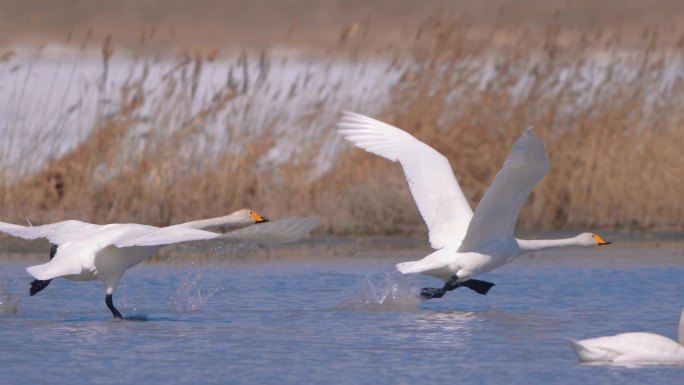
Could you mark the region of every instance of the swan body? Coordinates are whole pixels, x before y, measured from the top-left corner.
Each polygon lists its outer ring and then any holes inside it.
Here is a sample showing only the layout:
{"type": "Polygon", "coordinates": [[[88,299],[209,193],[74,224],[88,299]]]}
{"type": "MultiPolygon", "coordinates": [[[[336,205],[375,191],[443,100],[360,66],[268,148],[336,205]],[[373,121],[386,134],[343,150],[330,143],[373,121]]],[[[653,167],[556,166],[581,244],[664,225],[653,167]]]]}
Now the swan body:
{"type": "Polygon", "coordinates": [[[103,282],[106,289],[106,303],[116,318],[122,318],[112,303],[112,295],[126,270],[138,264],[153,255],[161,248],[168,244],[213,239],[220,239],[225,242],[242,243],[272,244],[294,242],[309,234],[319,224],[315,218],[293,218],[272,222],[253,211],[243,209],[226,216],[196,221],[165,227],[158,227],[132,223],[99,225],[73,220],[64,221],[40,226],[23,226],[0,222],[0,231],[13,236],[31,240],[36,239],[46,239],[53,244],[49,263],[27,267],[27,272],[36,279],[31,285],[30,293],[33,295],[45,288],[53,278],[60,277],[76,281],[88,281],[98,279],[103,282]],[[235,230],[224,234],[203,230],[212,227],[237,228],[235,230]]]}
{"type": "Polygon", "coordinates": [[[570,247],[590,247],[608,243],[593,233],[583,233],[576,237],[540,242],[512,238],[492,242],[483,247],[477,252],[460,252],[458,245],[454,244],[447,246],[432,253],[420,260],[400,263],[396,267],[402,274],[419,273],[436,277],[447,281],[456,274],[461,282],[485,273],[510,262],[519,256],[530,252],[548,249],[570,247]]]}
{"type": "Polygon", "coordinates": [[[612,336],[602,337],[580,340],[570,340],[570,343],[581,362],[624,364],[656,364],[660,363],[671,364],[684,364],[684,345],[684,311],[681,313],[679,327],[679,335],[680,343],[661,335],[644,332],[636,332],[624,333],[612,336]]]}
{"type": "Polygon", "coordinates": [[[543,144],[531,128],[527,129],[514,144],[510,154],[474,212],[465,197],[446,157],[401,129],[359,114],[345,112],[338,124],[338,132],[355,145],[369,152],[401,164],[411,192],[421,214],[428,227],[430,244],[436,251],[420,260],[400,263],[396,267],[402,273],[421,273],[448,281],[442,289],[425,288],[421,294],[425,299],[440,297],[447,291],[464,285],[484,295],[493,284],[472,278],[510,262],[519,256],[534,251],[571,246],[588,247],[609,244],[599,236],[591,233],[584,233],[572,238],[553,240],[522,240],[514,237],[514,229],[522,206],[536,184],[548,173],[550,166],[543,144]]]}

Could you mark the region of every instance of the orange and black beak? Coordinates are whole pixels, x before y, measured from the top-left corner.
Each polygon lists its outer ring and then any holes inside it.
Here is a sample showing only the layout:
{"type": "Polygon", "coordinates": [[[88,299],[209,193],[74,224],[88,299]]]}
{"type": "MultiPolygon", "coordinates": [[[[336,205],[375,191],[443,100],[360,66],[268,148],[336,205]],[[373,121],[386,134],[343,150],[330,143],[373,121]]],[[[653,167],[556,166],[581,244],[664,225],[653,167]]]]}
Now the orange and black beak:
{"type": "Polygon", "coordinates": [[[264,223],[269,221],[270,220],[266,217],[262,216],[257,213],[253,211],[251,213],[252,218],[254,219],[255,223],[264,223]]]}
{"type": "Polygon", "coordinates": [[[604,240],[603,238],[598,235],[594,234],[593,237],[599,246],[612,244],[612,242],[604,240]]]}

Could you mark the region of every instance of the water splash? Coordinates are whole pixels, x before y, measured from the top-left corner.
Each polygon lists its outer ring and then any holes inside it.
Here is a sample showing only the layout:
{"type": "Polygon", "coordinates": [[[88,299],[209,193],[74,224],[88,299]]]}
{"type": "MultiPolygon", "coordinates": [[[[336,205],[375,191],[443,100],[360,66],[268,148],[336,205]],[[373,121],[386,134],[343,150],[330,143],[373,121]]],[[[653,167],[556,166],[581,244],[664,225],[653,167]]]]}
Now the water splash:
{"type": "Polygon", "coordinates": [[[0,315],[14,315],[19,314],[20,306],[20,295],[6,290],[4,281],[0,280],[0,315]]]}
{"type": "Polygon", "coordinates": [[[221,288],[218,284],[212,280],[208,280],[204,271],[200,270],[194,270],[187,273],[179,285],[175,294],[169,306],[169,311],[180,314],[185,313],[189,313],[202,312],[206,304],[221,288]]]}
{"type": "Polygon", "coordinates": [[[344,310],[381,311],[414,311],[419,309],[419,305],[422,301],[419,296],[419,288],[414,284],[409,281],[402,275],[393,271],[392,273],[384,273],[379,276],[371,276],[367,275],[357,294],[354,298],[346,299],[339,303],[335,309],[344,310]]]}

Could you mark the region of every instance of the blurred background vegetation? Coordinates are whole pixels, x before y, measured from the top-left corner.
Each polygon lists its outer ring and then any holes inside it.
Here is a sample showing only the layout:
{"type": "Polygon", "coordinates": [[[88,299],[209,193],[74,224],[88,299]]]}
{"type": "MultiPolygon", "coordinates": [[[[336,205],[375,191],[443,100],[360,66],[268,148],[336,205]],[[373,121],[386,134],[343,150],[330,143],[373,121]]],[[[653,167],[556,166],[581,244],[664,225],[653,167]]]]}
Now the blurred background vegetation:
{"type": "Polygon", "coordinates": [[[551,174],[535,189],[520,218],[527,229],[609,228],[630,231],[681,231],[684,227],[684,61],[684,3],[672,0],[544,1],[540,0],[448,1],[425,0],[331,1],[300,0],[282,1],[54,1],[0,1],[0,141],[0,202],[2,221],[37,224],[73,218],[97,223],[129,221],[163,225],[227,213],[246,206],[273,218],[307,214],[317,215],[323,220],[322,234],[424,234],[426,230],[408,190],[399,166],[351,147],[334,133],[341,110],[355,110],[401,127],[447,155],[473,208],[483,195],[518,135],[531,123],[545,142],[552,164],[551,174]]]}

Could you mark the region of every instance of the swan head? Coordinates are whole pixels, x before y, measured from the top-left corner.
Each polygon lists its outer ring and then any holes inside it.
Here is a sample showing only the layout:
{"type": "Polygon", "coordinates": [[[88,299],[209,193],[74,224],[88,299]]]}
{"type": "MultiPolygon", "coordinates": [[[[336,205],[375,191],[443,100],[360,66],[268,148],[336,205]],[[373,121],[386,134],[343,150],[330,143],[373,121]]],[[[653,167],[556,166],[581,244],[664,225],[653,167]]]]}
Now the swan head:
{"type": "Polygon", "coordinates": [[[232,226],[243,226],[262,223],[268,222],[270,220],[268,218],[259,214],[255,211],[246,208],[235,211],[225,217],[215,218],[221,223],[217,224],[221,226],[226,225],[226,224],[232,226]]]}
{"type": "Polygon", "coordinates": [[[269,220],[268,218],[259,214],[255,211],[248,209],[242,209],[238,211],[242,217],[243,216],[245,220],[249,221],[247,222],[255,223],[255,224],[268,222],[269,220]]]}
{"type": "Polygon", "coordinates": [[[269,218],[262,216],[256,212],[249,209],[241,209],[236,211],[235,211],[228,215],[214,218],[197,220],[180,224],[173,226],[182,227],[186,227],[198,229],[208,229],[217,227],[222,228],[238,228],[261,223],[269,222],[269,218]]]}
{"type": "Polygon", "coordinates": [[[577,237],[584,246],[590,247],[608,245],[612,243],[603,239],[602,237],[596,234],[587,232],[581,234],[577,237]]]}

